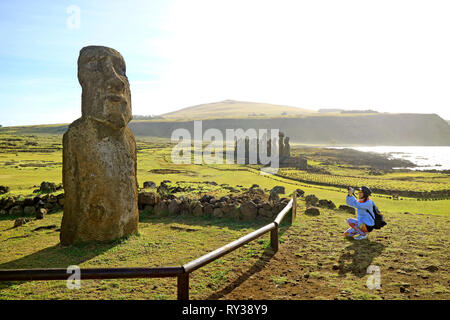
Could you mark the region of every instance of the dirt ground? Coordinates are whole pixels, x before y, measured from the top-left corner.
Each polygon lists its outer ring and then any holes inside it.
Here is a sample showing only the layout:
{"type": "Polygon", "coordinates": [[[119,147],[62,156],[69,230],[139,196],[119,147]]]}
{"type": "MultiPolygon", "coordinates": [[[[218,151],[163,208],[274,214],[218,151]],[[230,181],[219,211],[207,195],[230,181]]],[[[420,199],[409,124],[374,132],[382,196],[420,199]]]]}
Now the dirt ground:
{"type": "Polygon", "coordinates": [[[236,268],[226,285],[206,299],[337,299],[450,299],[449,256],[449,217],[414,214],[391,214],[385,217],[389,224],[381,230],[374,230],[366,240],[357,241],[345,239],[343,233],[347,227],[346,220],[351,215],[337,211],[321,209],[320,216],[308,216],[304,214],[304,208],[299,208],[296,222],[292,226],[283,228],[284,232],[280,239],[279,251],[275,254],[267,248],[250,268],[236,268]],[[368,279],[379,278],[380,287],[369,289],[367,285],[368,279]],[[379,274],[367,274],[368,266],[379,270],[379,274]]]}

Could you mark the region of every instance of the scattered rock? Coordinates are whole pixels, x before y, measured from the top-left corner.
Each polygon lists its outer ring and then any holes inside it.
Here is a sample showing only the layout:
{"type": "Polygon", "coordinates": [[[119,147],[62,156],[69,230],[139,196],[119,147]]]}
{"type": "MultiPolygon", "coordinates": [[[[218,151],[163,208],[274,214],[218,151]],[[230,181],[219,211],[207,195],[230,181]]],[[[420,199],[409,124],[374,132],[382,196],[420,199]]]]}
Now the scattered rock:
{"type": "Polygon", "coordinates": [[[139,207],[142,207],[146,205],[155,205],[157,202],[157,196],[155,193],[151,192],[142,192],[138,194],[138,203],[139,207]]]}
{"type": "Polygon", "coordinates": [[[405,288],[407,287],[401,286],[400,288],[400,292],[403,293],[409,293],[410,292],[409,289],[405,288]]]}
{"type": "Polygon", "coordinates": [[[320,201],[319,199],[318,206],[321,207],[331,209],[335,209],[336,207],[336,206],[331,200],[321,199],[320,201]]]}
{"type": "Polygon", "coordinates": [[[437,266],[431,265],[423,269],[433,273],[438,271],[439,269],[437,266]]]}
{"type": "Polygon", "coordinates": [[[314,207],[310,207],[306,209],[305,212],[306,215],[315,216],[321,215],[320,214],[320,210],[318,208],[314,207]]]}
{"type": "Polygon", "coordinates": [[[356,212],[355,208],[352,207],[347,205],[340,205],[339,208],[339,210],[347,212],[351,214],[355,214],[356,212]]]}
{"type": "Polygon", "coordinates": [[[49,193],[56,192],[57,188],[55,183],[51,182],[49,182],[43,181],[40,186],[39,191],[45,193],[49,193]]]}
{"type": "Polygon", "coordinates": [[[10,189],[8,186],[0,186],[0,195],[3,194],[8,193],[10,189]]]}
{"type": "Polygon", "coordinates": [[[14,228],[21,226],[31,221],[29,218],[19,218],[15,220],[14,224],[14,228]]]}
{"type": "Polygon", "coordinates": [[[309,195],[305,197],[305,201],[307,206],[314,206],[318,204],[319,200],[314,194],[310,194],[312,195],[309,195]]]}
{"type": "Polygon", "coordinates": [[[279,201],[279,194],[284,194],[285,192],[285,188],[282,186],[276,186],[270,191],[269,200],[274,202],[279,201]]]}
{"type": "Polygon", "coordinates": [[[156,186],[155,182],[151,181],[147,181],[143,183],[143,188],[156,188],[156,186]]]}
{"type": "Polygon", "coordinates": [[[9,212],[10,215],[19,215],[23,214],[23,209],[20,205],[16,205],[12,207],[9,212]]]}
{"type": "Polygon", "coordinates": [[[44,208],[41,208],[37,210],[36,215],[36,219],[38,219],[39,220],[44,218],[48,211],[48,210],[44,208]]]}
{"type": "Polygon", "coordinates": [[[23,210],[25,215],[34,215],[36,211],[34,206],[25,206],[23,210]]]}

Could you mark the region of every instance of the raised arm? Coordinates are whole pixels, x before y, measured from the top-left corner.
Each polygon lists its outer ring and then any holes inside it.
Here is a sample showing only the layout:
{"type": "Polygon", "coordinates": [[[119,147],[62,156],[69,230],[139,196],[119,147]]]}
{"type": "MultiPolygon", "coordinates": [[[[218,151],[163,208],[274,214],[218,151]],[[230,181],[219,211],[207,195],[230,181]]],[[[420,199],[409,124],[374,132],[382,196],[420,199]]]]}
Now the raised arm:
{"type": "Polygon", "coordinates": [[[364,209],[370,210],[372,206],[372,203],[368,201],[361,203],[360,202],[356,200],[354,196],[347,195],[346,202],[348,205],[356,208],[366,210],[364,209]]]}

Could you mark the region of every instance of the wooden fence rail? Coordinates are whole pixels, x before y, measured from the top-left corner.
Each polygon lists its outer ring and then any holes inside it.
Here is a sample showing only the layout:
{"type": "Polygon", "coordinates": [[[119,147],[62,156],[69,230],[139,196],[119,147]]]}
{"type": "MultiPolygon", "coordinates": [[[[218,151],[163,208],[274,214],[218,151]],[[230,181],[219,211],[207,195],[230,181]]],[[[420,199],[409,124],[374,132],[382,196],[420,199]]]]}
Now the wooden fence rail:
{"type": "MultiPolygon", "coordinates": [[[[271,247],[275,253],[278,249],[278,232],[279,226],[289,211],[291,211],[291,223],[296,219],[296,192],[294,192],[293,198],[289,202],[277,216],[274,221],[242,237],[179,267],[136,268],[86,268],[80,269],[80,276],[84,279],[107,279],[130,278],[150,278],[177,277],[177,298],[180,300],[189,300],[189,274],[194,271],[237,249],[269,232],[271,247]]],[[[50,269],[0,269],[0,282],[5,281],[28,281],[51,280],[67,280],[70,275],[67,273],[67,269],[50,269]]]]}

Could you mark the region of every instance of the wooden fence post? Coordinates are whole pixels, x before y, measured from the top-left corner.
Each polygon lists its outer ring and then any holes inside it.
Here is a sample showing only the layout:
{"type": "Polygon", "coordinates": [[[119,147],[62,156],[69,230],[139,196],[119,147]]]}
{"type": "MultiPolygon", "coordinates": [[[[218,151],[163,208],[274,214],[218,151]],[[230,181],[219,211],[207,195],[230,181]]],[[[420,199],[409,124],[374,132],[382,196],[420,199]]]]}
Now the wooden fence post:
{"type": "Polygon", "coordinates": [[[274,252],[277,252],[278,250],[278,224],[275,223],[276,227],[272,230],[271,230],[270,234],[271,240],[271,247],[274,252]]]}
{"type": "Polygon", "coordinates": [[[177,299],[180,300],[189,300],[189,273],[183,273],[183,274],[177,276],[177,299]]]}
{"type": "Polygon", "coordinates": [[[293,224],[296,218],[297,200],[297,192],[298,191],[294,190],[293,197],[292,211],[291,218],[291,224],[293,224]]]}

